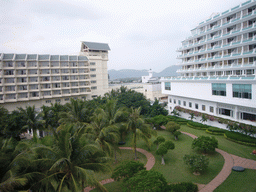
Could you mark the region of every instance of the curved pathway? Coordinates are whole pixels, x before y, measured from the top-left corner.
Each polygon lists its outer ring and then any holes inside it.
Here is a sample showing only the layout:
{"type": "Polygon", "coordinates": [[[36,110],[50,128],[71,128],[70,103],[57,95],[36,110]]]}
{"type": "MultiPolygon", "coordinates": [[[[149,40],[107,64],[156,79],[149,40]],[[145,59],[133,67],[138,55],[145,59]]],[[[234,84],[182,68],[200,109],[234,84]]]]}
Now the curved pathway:
{"type": "MultiPolygon", "coordinates": [[[[155,163],[155,158],[152,154],[145,150],[140,148],[136,148],[137,151],[145,155],[147,159],[147,162],[145,166],[146,170],[151,170],[155,163]]],[[[103,185],[109,183],[114,182],[114,179],[110,178],[111,179],[107,179],[99,182],[103,185]]],[[[95,188],[93,187],[86,187],[84,190],[84,192],[88,192],[92,190],[93,189],[95,188]]],[[[118,147],[121,149],[131,150],[134,148],[128,147],[118,147]]]]}
{"type": "MultiPolygon", "coordinates": [[[[230,154],[222,150],[218,149],[215,150],[219,153],[224,157],[225,161],[224,165],[221,171],[211,182],[204,186],[203,185],[199,185],[199,188],[202,188],[198,191],[201,192],[211,192],[215,190],[221,183],[225,181],[230,174],[233,166],[241,166],[245,168],[251,169],[255,169],[256,171],[256,161],[244,158],[239,157],[235,155],[230,154]]],[[[193,138],[193,139],[198,137],[194,135],[186,132],[181,132],[193,138]]]]}

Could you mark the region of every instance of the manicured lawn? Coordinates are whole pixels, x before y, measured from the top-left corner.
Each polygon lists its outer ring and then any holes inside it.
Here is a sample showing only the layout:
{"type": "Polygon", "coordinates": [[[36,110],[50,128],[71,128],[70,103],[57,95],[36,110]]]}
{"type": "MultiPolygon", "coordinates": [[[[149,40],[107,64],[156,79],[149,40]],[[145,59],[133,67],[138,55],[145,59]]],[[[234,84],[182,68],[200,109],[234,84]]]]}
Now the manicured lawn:
{"type": "Polygon", "coordinates": [[[255,177],[256,179],[256,170],[253,170],[247,169],[243,172],[238,172],[232,171],[228,178],[225,181],[225,182],[220,185],[214,192],[221,192],[225,191],[240,192],[255,192],[256,190],[255,177]]]}
{"type": "Polygon", "coordinates": [[[199,130],[191,128],[185,125],[182,125],[181,127],[181,131],[183,131],[194,134],[194,135],[199,136],[203,135],[206,136],[213,136],[218,140],[219,146],[218,148],[223,150],[231,154],[232,154],[245,158],[256,160],[256,156],[251,154],[255,147],[252,147],[239,144],[228,140],[222,136],[208,134],[205,130],[199,130]]]}
{"type": "MultiPolygon", "coordinates": [[[[117,158],[118,162],[120,162],[124,160],[134,160],[134,154],[133,150],[121,150],[121,154],[118,154],[117,152],[117,158]]],[[[99,172],[97,173],[95,173],[96,178],[100,181],[106,179],[111,178],[112,172],[107,173],[103,173],[99,172]]],[[[138,161],[143,162],[141,163],[145,164],[147,163],[147,159],[146,156],[141,153],[138,153],[138,161]]],[[[112,170],[120,163],[115,164],[114,160],[113,162],[110,163],[110,166],[112,170]]]]}
{"type": "MultiPolygon", "coordinates": [[[[183,134],[179,136],[179,140],[175,142],[173,135],[166,131],[162,130],[163,131],[158,131],[158,136],[162,136],[166,138],[166,140],[172,140],[175,145],[175,150],[169,150],[167,154],[164,157],[166,165],[161,165],[161,157],[155,154],[156,146],[152,145],[150,151],[143,141],[139,141],[137,145],[139,147],[149,151],[154,155],[156,160],[156,164],[154,165],[153,170],[159,171],[164,175],[168,182],[172,183],[183,182],[188,182],[190,181],[196,183],[206,184],[212,180],[221,170],[224,164],[224,159],[219,153],[215,153],[207,155],[210,159],[209,167],[207,171],[199,176],[195,176],[188,168],[183,161],[183,155],[188,154],[195,152],[195,151],[191,149],[191,144],[193,140],[192,138],[188,136],[183,134]]],[[[132,144],[131,139],[131,135],[128,135],[126,139],[126,146],[131,146],[132,144]]],[[[154,136],[151,141],[155,140],[154,136]]]]}
{"type": "MultiPolygon", "coordinates": [[[[123,188],[122,183],[121,181],[117,182],[119,181],[115,182],[112,182],[104,185],[105,188],[110,192],[123,192],[123,188]]],[[[91,192],[100,192],[102,191],[98,189],[95,189],[91,190],[91,192]]]]}

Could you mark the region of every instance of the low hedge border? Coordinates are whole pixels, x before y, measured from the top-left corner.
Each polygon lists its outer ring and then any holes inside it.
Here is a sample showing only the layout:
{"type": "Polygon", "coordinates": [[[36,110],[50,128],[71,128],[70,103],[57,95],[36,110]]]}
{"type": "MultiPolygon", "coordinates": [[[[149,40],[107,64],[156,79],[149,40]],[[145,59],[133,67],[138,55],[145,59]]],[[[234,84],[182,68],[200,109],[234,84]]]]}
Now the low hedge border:
{"type": "Polygon", "coordinates": [[[206,132],[213,135],[224,135],[226,133],[224,132],[214,132],[213,130],[213,132],[207,129],[206,128],[206,132]]]}
{"type": "Polygon", "coordinates": [[[177,192],[198,192],[198,186],[195,184],[191,182],[180,182],[182,183],[172,184],[168,185],[166,189],[166,191],[177,192]]]}
{"type": "Polygon", "coordinates": [[[225,132],[224,136],[226,139],[231,141],[237,143],[248,146],[256,147],[256,144],[254,143],[250,143],[237,140],[227,137],[226,133],[225,132]]]}

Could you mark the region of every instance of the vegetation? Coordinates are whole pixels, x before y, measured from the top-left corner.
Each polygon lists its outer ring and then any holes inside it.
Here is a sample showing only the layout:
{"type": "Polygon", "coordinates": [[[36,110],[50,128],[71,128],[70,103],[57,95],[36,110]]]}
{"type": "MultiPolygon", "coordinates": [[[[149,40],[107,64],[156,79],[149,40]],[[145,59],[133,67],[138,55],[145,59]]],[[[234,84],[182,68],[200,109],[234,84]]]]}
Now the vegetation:
{"type": "Polygon", "coordinates": [[[215,137],[200,136],[200,137],[194,139],[192,143],[192,147],[193,149],[195,148],[203,152],[204,153],[213,152],[216,150],[214,149],[218,147],[218,142],[215,137]]]}
{"type": "Polygon", "coordinates": [[[160,164],[165,165],[164,157],[165,153],[166,155],[169,149],[173,150],[175,147],[174,143],[173,142],[169,140],[170,141],[165,141],[164,143],[160,144],[160,145],[156,152],[157,155],[161,155],[162,157],[162,163],[160,164]]]}
{"type": "Polygon", "coordinates": [[[183,159],[186,165],[187,164],[191,169],[191,170],[197,174],[201,172],[206,170],[209,164],[209,158],[203,155],[193,154],[191,155],[185,155],[183,159]]]}
{"type": "Polygon", "coordinates": [[[232,141],[242,144],[250,146],[256,146],[256,138],[242,134],[243,133],[231,132],[226,131],[224,136],[226,136],[224,137],[232,141]]]}
{"type": "Polygon", "coordinates": [[[171,122],[171,121],[167,123],[165,127],[166,127],[166,130],[170,132],[174,135],[176,141],[177,139],[178,141],[178,135],[182,134],[180,133],[182,132],[178,131],[180,129],[180,125],[174,122],[171,122]]]}
{"type": "Polygon", "coordinates": [[[115,181],[119,181],[121,180],[126,181],[130,178],[132,177],[137,173],[142,170],[145,170],[144,164],[140,162],[134,161],[123,161],[122,163],[115,168],[112,174],[111,179],[112,177],[115,181]]]}
{"type": "Polygon", "coordinates": [[[192,183],[193,182],[182,182],[180,183],[167,185],[166,190],[166,191],[177,192],[196,192],[198,191],[198,187],[197,185],[192,183]]]}
{"type": "Polygon", "coordinates": [[[159,144],[160,144],[164,142],[165,142],[165,138],[162,136],[158,136],[154,142],[153,143],[157,145],[157,150],[159,146],[159,144]]]}

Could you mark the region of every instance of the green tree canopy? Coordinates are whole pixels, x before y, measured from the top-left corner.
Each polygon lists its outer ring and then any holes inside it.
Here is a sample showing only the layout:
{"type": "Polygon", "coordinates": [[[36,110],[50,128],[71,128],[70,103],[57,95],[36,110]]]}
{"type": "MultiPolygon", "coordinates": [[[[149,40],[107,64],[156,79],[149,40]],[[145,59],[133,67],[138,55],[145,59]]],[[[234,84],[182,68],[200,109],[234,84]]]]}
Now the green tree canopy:
{"type": "Polygon", "coordinates": [[[194,139],[192,143],[192,149],[196,148],[197,149],[203,152],[203,153],[212,152],[216,150],[214,149],[218,147],[218,141],[215,137],[201,136],[199,137],[194,139]]]}

